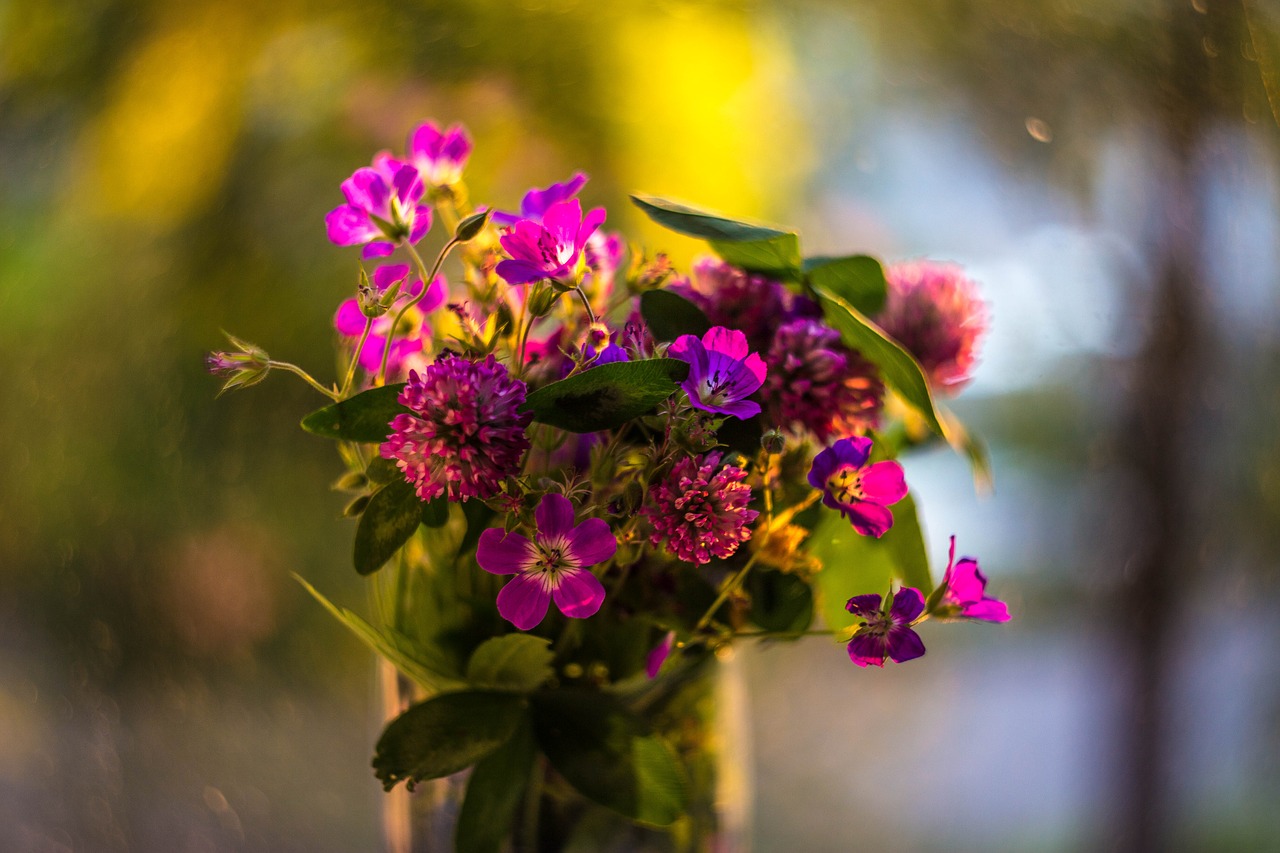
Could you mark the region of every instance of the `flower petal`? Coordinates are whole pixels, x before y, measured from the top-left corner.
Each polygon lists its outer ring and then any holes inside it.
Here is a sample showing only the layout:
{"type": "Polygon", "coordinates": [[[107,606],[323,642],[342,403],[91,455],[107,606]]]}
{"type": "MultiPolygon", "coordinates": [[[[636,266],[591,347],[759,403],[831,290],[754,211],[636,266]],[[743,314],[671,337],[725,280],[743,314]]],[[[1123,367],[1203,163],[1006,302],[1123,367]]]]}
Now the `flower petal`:
{"type": "Polygon", "coordinates": [[[720,326],[715,326],[708,330],[702,337],[701,341],[707,350],[721,353],[736,361],[744,360],[750,351],[745,334],[738,330],[720,326]]]}
{"type": "Polygon", "coordinates": [[[406,210],[414,206],[424,193],[425,189],[422,179],[417,169],[410,165],[403,165],[395,174],[393,180],[393,188],[402,210],[406,210]]]}
{"type": "Polygon", "coordinates": [[[646,673],[650,679],[655,678],[668,657],[673,647],[676,635],[674,631],[669,631],[658,645],[651,650],[646,661],[646,673]]]}
{"type": "Polygon", "coordinates": [[[383,292],[397,282],[403,281],[409,273],[409,266],[405,264],[388,264],[378,266],[370,278],[372,283],[378,291],[383,292]]]}
{"type": "Polygon", "coordinates": [[[550,593],[545,589],[540,580],[527,574],[519,574],[507,583],[499,593],[496,599],[496,604],[500,615],[521,630],[526,631],[536,627],[545,617],[551,598],[550,593]]]}
{"type": "Polygon", "coordinates": [[[589,518],[572,529],[568,536],[571,554],[584,569],[610,559],[617,551],[617,541],[608,523],[600,518],[589,518]]]}
{"type": "Polygon", "coordinates": [[[1006,603],[993,598],[989,598],[963,606],[960,615],[965,618],[995,623],[1001,623],[1009,621],[1011,617],[1006,603]]]}
{"type": "Polygon", "coordinates": [[[865,465],[872,449],[872,439],[862,436],[854,436],[841,439],[831,446],[838,463],[848,464],[859,468],[865,465]]]}
{"type": "MultiPolygon", "coordinates": [[[[427,292],[418,305],[418,310],[425,314],[432,312],[445,302],[447,298],[447,282],[443,275],[437,275],[427,292]]],[[[421,285],[420,279],[416,284],[421,285]]]]}
{"type": "Polygon", "coordinates": [[[521,202],[521,212],[525,218],[540,220],[550,206],[558,202],[566,200],[576,195],[589,179],[585,173],[577,172],[570,180],[560,183],[555,183],[543,189],[532,189],[526,193],[521,202]]]}
{"type": "Polygon", "coordinates": [[[850,505],[841,505],[842,510],[850,520],[854,529],[861,535],[879,538],[891,528],[893,523],[893,516],[889,509],[881,505],[863,501],[858,501],[850,505]]]}
{"type": "Polygon", "coordinates": [[[566,571],[560,574],[557,585],[552,594],[557,606],[564,615],[571,618],[586,618],[593,615],[600,609],[606,594],[603,585],[589,570],[579,569],[566,571]]]}
{"type": "Polygon", "coordinates": [[[957,603],[966,604],[983,600],[985,592],[986,578],[980,571],[977,561],[970,558],[962,558],[952,569],[949,574],[948,585],[948,598],[957,603]]]}
{"type": "Polygon", "coordinates": [[[921,657],[925,654],[925,647],[919,635],[912,629],[905,627],[901,627],[890,630],[886,638],[887,651],[890,658],[895,662],[900,663],[921,657]]]}
{"type": "Polygon", "coordinates": [[[350,246],[360,244],[381,236],[381,231],[369,218],[365,211],[353,205],[347,204],[338,207],[328,213],[325,219],[327,235],[331,242],[340,246],[350,246]]]}
{"type": "Polygon", "coordinates": [[[551,234],[558,245],[573,245],[580,225],[582,221],[581,203],[575,198],[551,205],[543,216],[542,227],[551,234]]]}
{"type": "MultiPolygon", "coordinates": [[[[840,464],[836,452],[833,448],[826,448],[815,456],[808,475],[808,481],[813,488],[825,491],[827,482],[836,468],[840,464]]],[[[828,493],[825,497],[831,497],[828,493]]],[[[834,504],[829,504],[835,508],[834,504]]]]}
{"type": "Polygon", "coordinates": [[[465,161],[472,149],[472,142],[465,128],[460,123],[451,126],[446,133],[440,150],[443,159],[459,165],[465,161]]]}
{"type": "Polygon", "coordinates": [[[908,491],[903,470],[900,464],[895,461],[890,460],[875,463],[862,469],[859,474],[862,490],[868,500],[884,505],[892,504],[904,498],[908,491]]]}
{"type": "Polygon", "coordinates": [[[334,317],[334,327],[340,334],[350,337],[357,337],[363,333],[366,323],[366,319],[359,306],[357,298],[350,298],[341,303],[334,317]]]}
{"type": "Polygon", "coordinates": [[[369,242],[363,249],[362,254],[362,259],[369,259],[379,257],[385,257],[394,253],[396,244],[385,241],[369,242]]]}
{"type": "Polygon", "coordinates": [[[535,510],[535,517],[539,540],[566,538],[572,536],[574,529],[575,513],[572,503],[563,495],[551,493],[544,496],[535,510]]]}
{"type": "Polygon", "coordinates": [[[498,263],[496,267],[497,274],[510,284],[514,285],[530,283],[547,278],[547,274],[539,267],[522,260],[503,260],[498,263]]]}
{"type": "Polygon", "coordinates": [[[384,218],[389,218],[389,205],[391,190],[381,174],[373,168],[363,167],[358,169],[341,185],[341,189],[349,204],[355,207],[384,218]]]}
{"type": "Polygon", "coordinates": [[[887,645],[885,637],[867,633],[854,634],[848,644],[848,654],[853,663],[861,667],[872,666],[883,667],[887,653],[887,645]]]}
{"type": "Polygon", "coordinates": [[[851,597],[845,605],[846,610],[855,615],[869,618],[879,613],[881,605],[881,596],[877,594],[863,594],[851,597]]]}
{"type": "Polygon", "coordinates": [[[581,221],[574,238],[574,245],[576,250],[581,251],[591,237],[604,222],[606,218],[606,212],[604,208],[592,208],[581,221]]]}
{"type": "Polygon", "coordinates": [[[903,587],[896,593],[890,610],[890,614],[894,621],[900,623],[908,623],[917,618],[923,611],[925,607],[925,598],[918,589],[911,587],[903,587]]]}
{"type": "Polygon", "coordinates": [[[432,224],[432,213],[429,207],[422,205],[416,205],[413,209],[413,223],[410,230],[409,241],[414,244],[420,241],[425,234],[429,231],[432,224]]]}
{"type": "Polygon", "coordinates": [[[520,572],[534,557],[533,543],[521,534],[515,533],[506,533],[500,528],[489,528],[482,532],[477,543],[476,560],[482,569],[493,574],[514,574],[520,572]]]}
{"type": "Polygon", "coordinates": [[[440,155],[443,141],[443,135],[437,126],[432,122],[425,122],[414,130],[409,139],[406,153],[410,160],[415,162],[422,161],[433,164],[440,155]]]}

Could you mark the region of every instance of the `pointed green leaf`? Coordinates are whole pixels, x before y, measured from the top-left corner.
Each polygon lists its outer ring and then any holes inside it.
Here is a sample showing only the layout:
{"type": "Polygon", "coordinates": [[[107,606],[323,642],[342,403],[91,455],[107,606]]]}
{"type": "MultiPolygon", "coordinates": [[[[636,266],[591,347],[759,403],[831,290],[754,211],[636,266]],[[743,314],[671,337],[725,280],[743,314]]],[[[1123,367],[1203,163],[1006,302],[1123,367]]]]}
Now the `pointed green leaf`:
{"type": "Polygon", "coordinates": [[[658,341],[672,341],[683,334],[691,334],[701,338],[712,326],[702,309],[684,297],[670,290],[657,289],[644,292],[640,297],[640,311],[649,330],[658,341]]]}
{"type": "Polygon", "coordinates": [[[475,691],[442,694],[411,707],[387,726],[377,744],[373,761],[376,776],[389,792],[399,781],[406,781],[410,790],[420,781],[448,776],[468,767],[492,753],[508,741],[524,718],[525,701],[520,697],[509,693],[475,691]]]}
{"type": "Polygon", "coordinates": [[[691,206],[652,196],[632,195],[631,199],[649,218],[666,228],[681,234],[707,240],[716,254],[729,263],[749,271],[789,280],[798,280],[801,273],[801,259],[797,234],[771,227],[739,221],[691,206]]]}
{"type": "Polygon", "coordinates": [[[804,259],[805,276],[812,286],[827,290],[842,298],[859,311],[866,315],[874,315],[883,308],[887,292],[887,283],[882,265],[877,259],[863,254],[836,258],[818,257],[804,259]]]}
{"type": "Polygon", "coordinates": [[[530,698],[536,739],[555,769],[584,796],[633,820],[651,825],[668,826],[683,814],[688,803],[682,770],[666,745],[648,729],[643,720],[626,710],[615,698],[603,693],[578,690],[558,690],[535,694],[530,698]]]}
{"type": "Polygon", "coordinates": [[[711,248],[722,260],[750,272],[788,281],[798,281],[801,277],[801,262],[798,236],[792,232],[764,241],[742,242],[710,241],[711,248]]]}
{"type": "Polygon", "coordinates": [[[371,389],[339,402],[327,406],[304,417],[301,423],[303,429],[313,434],[328,438],[356,442],[384,442],[391,431],[388,424],[395,415],[411,411],[400,404],[397,399],[405,384],[401,383],[371,389]]]}
{"type": "Polygon", "coordinates": [[[525,634],[516,633],[488,639],[480,645],[472,655],[467,667],[467,680],[475,686],[526,692],[536,689],[551,677],[553,673],[551,662],[554,656],[548,639],[525,634]]]}
{"type": "Polygon", "coordinates": [[[938,407],[948,433],[947,439],[953,448],[964,455],[969,461],[976,492],[980,495],[988,495],[994,492],[994,481],[988,449],[983,441],[966,427],[949,409],[938,407]]]}
{"type": "Polygon", "coordinates": [[[679,384],[688,374],[688,363],[675,359],[660,358],[600,365],[545,386],[529,394],[522,409],[533,413],[534,420],[575,433],[586,433],[615,428],[635,418],[648,413],[677,390],[679,384]]]}
{"type": "Polygon", "coordinates": [[[358,574],[367,575],[379,570],[413,534],[422,522],[423,506],[411,484],[402,479],[391,483],[374,493],[360,518],[354,542],[354,564],[358,574]]]}
{"type": "Polygon", "coordinates": [[[455,850],[459,853],[499,853],[505,840],[510,836],[523,795],[528,785],[537,753],[531,729],[527,721],[518,727],[507,743],[477,763],[468,781],[465,796],[458,818],[455,839],[455,850]]]}

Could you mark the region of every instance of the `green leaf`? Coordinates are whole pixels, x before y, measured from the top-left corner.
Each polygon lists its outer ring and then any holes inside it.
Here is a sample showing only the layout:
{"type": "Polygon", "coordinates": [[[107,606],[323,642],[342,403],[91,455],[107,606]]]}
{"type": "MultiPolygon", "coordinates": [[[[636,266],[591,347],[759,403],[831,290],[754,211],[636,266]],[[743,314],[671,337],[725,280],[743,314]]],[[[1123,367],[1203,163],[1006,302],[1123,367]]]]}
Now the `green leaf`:
{"type": "Polygon", "coordinates": [[[854,595],[869,593],[886,594],[893,578],[928,595],[932,582],[922,532],[913,498],[909,495],[892,507],[894,526],[879,539],[858,534],[844,516],[832,511],[825,512],[807,542],[810,551],[824,565],[816,578],[822,614],[829,627],[839,628],[854,624],[859,620],[843,609],[847,600],[854,595]]]}
{"type": "Polygon", "coordinates": [[[410,790],[420,781],[448,776],[468,767],[492,753],[509,740],[523,719],[525,703],[522,698],[508,693],[475,691],[442,694],[411,707],[388,725],[376,745],[373,766],[377,777],[389,792],[399,781],[406,781],[410,790]]]}
{"type": "Polygon", "coordinates": [[[882,265],[877,259],[863,254],[836,258],[818,257],[804,259],[805,276],[812,286],[830,291],[844,300],[865,315],[874,315],[882,309],[887,295],[887,283],[882,265]]]}
{"type": "Polygon", "coordinates": [[[701,308],[682,296],[670,290],[657,289],[644,292],[640,297],[640,311],[649,330],[658,341],[672,341],[683,334],[691,334],[701,338],[711,327],[711,323],[701,308]]]}
{"type": "Polygon", "coordinates": [[[395,415],[411,411],[400,404],[397,399],[405,384],[401,383],[371,389],[313,412],[302,419],[301,426],[305,431],[327,438],[358,442],[384,442],[391,431],[388,424],[395,415]]]}
{"type": "Polygon", "coordinates": [[[886,383],[891,387],[910,405],[918,410],[930,428],[944,437],[948,437],[948,433],[935,406],[923,369],[913,357],[845,299],[824,286],[814,285],[814,291],[819,297],[827,322],[840,332],[845,343],[859,352],[878,367],[886,383]]]}
{"type": "Polygon", "coordinates": [[[574,689],[538,693],[531,698],[534,732],[539,744],[556,770],[584,796],[637,822],[661,826],[670,825],[684,813],[688,801],[682,771],[667,746],[636,716],[627,711],[615,698],[602,693],[574,689]]]}
{"type": "Polygon", "coordinates": [[[446,496],[442,495],[430,501],[421,503],[421,523],[427,527],[436,528],[444,526],[449,521],[449,503],[446,496]]]}
{"type": "Polygon", "coordinates": [[[808,583],[795,575],[777,571],[759,569],[748,575],[747,586],[751,601],[750,612],[751,621],[765,630],[789,633],[808,630],[813,618],[814,608],[813,593],[808,583]]]}
{"type": "Polygon", "coordinates": [[[524,792],[528,784],[537,754],[531,729],[527,722],[518,727],[507,743],[477,763],[468,781],[465,796],[458,818],[455,839],[455,850],[459,853],[499,853],[505,840],[510,836],[524,792]]]}
{"type": "Polygon", "coordinates": [[[378,485],[384,485],[399,479],[404,479],[404,475],[399,469],[396,463],[392,460],[376,456],[369,463],[366,468],[365,475],[371,483],[378,485]]]}
{"type": "Polygon", "coordinates": [[[648,413],[677,390],[679,384],[687,375],[688,363],[675,359],[661,358],[604,364],[545,386],[529,394],[522,408],[533,413],[534,420],[575,433],[586,433],[615,428],[635,418],[648,413]]]}
{"type": "Polygon", "coordinates": [[[391,629],[378,629],[352,611],[335,605],[298,574],[293,574],[294,578],[329,612],[371,649],[396,667],[400,672],[431,692],[458,688],[464,686],[462,682],[444,673],[448,666],[441,661],[430,661],[431,655],[408,638],[391,629]]]}
{"type": "Polygon", "coordinates": [[[360,518],[354,542],[354,565],[359,574],[368,575],[380,569],[415,532],[423,519],[423,507],[412,484],[400,479],[391,483],[374,493],[360,518]]]}
{"type": "Polygon", "coordinates": [[[715,252],[726,262],[750,271],[790,280],[799,280],[801,264],[798,237],[795,233],[731,219],[708,211],[656,197],[633,195],[631,199],[649,218],[666,228],[681,234],[707,240],[715,252]]]}
{"type": "Polygon", "coordinates": [[[798,236],[792,232],[764,241],[740,242],[710,241],[711,248],[724,261],[747,271],[783,280],[798,281],[801,277],[801,262],[798,236]]]}
{"type": "Polygon", "coordinates": [[[471,656],[467,669],[467,680],[475,686],[526,692],[536,689],[552,676],[551,662],[555,654],[550,649],[550,640],[526,634],[515,633],[489,639],[482,643],[471,656]]]}

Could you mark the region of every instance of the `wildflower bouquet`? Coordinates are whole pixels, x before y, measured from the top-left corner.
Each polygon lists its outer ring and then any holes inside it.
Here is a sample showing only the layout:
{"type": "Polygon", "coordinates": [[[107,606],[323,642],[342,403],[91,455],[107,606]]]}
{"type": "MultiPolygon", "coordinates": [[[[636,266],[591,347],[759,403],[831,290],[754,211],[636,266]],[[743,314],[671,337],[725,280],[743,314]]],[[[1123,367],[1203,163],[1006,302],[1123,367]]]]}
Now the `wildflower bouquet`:
{"type": "Polygon", "coordinates": [[[644,214],[672,231],[706,240],[712,253],[683,274],[605,230],[606,210],[582,208],[583,175],[525,194],[516,212],[471,207],[461,175],[472,145],[464,130],[425,124],[412,133],[404,159],[383,152],[341,184],[345,202],[327,215],[328,238],[340,246],[363,247],[358,288],[334,314],[341,378],[332,387],[244,342],[209,358],[228,389],[253,385],[275,368],[295,372],[331,400],[301,421],[304,431],[335,441],[345,470],[335,487],[353,495],[343,514],[355,520],[354,568],[373,579],[374,614],[366,619],[311,593],[403,675],[406,701],[378,741],[372,766],[387,789],[470,771],[454,837],[460,850],[497,850],[518,826],[523,847],[559,849],[586,817],[669,832],[680,846],[699,850],[716,832],[714,810],[705,794],[712,731],[690,723],[706,694],[691,691],[718,653],[740,638],[787,640],[817,632],[843,642],[857,667],[902,663],[926,653],[916,626],[927,619],[1007,621],[1007,607],[989,596],[977,561],[952,555],[936,587],[898,455],[941,436],[970,455],[979,476],[986,474],[981,449],[935,398],[956,392],[969,378],[987,317],[973,285],[957,267],[921,262],[884,267],[872,257],[802,258],[797,234],[733,220],[656,198],[632,197],[644,214]]]}

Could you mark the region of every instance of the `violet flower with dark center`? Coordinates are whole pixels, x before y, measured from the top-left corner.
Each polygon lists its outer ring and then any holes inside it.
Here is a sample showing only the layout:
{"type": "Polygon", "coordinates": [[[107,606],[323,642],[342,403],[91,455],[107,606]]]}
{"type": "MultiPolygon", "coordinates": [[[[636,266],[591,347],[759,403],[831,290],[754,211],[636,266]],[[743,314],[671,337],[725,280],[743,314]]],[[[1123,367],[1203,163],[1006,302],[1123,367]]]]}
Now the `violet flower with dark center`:
{"type": "Polygon", "coordinates": [[[879,538],[892,527],[893,518],[888,506],[904,498],[908,491],[901,466],[895,461],[890,460],[867,464],[873,441],[865,436],[841,439],[815,457],[808,476],[809,484],[823,492],[823,504],[844,514],[858,533],[879,538]]]}
{"type": "MultiPolygon", "coordinates": [[[[443,276],[437,276],[420,301],[406,312],[397,329],[391,329],[399,309],[394,306],[384,315],[374,319],[364,345],[356,356],[362,369],[370,374],[378,372],[388,336],[393,338],[387,361],[387,376],[396,376],[416,356],[425,350],[430,339],[431,329],[428,315],[442,305],[447,297],[447,285],[443,276]]],[[[334,328],[344,337],[356,339],[363,334],[367,320],[356,297],[341,303],[334,317],[334,328]]],[[[384,293],[393,285],[406,279],[409,273],[408,265],[380,265],[371,276],[372,286],[380,293],[384,293]]],[[[408,298],[416,297],[423,292],[423,281],[416,278],[400,291],[408,298]]]]}
{"type": "Polygon", "coordinates": [[[329,239],[339,246],[365,245],[362,258],[389,256],[401,242],[416,244],[429,230],[432,220],[430,208],[419,203],[425,188],[417,169],[383,154],[374,159],[373,168],[359,168],[340,187],[348,202],[332,210],[326,217],[326,226],[329,239]]]}
{"type": "Polygon", "coordinates": [[[847,601],[846,610],[863,620],[848,644],[848,653],[851,660],[860,667],[874,666],[883,667],[886,659],[900,663],[923,656],[926,652],[923,642],[911,626],[924,610],[925,600],[918,589],[907,587],[897,592],[887,613],[881,607],[881,596],[877,594],[856,595],[847,601]]]}
{"type": "Polygon", "coordinates": [[[579,200],[573,199],[551,205],[540,223],[527,219],[520,220],[500,238],[501,245],[512,258],[497,263],[496,272],[511,285],[518,285],[548,279],[572,285],[578,283],[585,268],[583,248],[588,239],[604,221],[606,214],[604,208],[594,208],[583,217],[579,200]]]}
{"type": "Polygon", "coordinates": [[[576,525],[573,504],[559,493],[544,496],[535,511],[537,530],[533,540],[517,533],[506,533],[500,528],[489,528],[480,535],[476,555],[480,568],[494,574],[515,576],[498,594],[496,602],[499,614],[524,632],[542,622],[553,599],[564,616],[585,619],[598,611],[605,597],[604,587],[589,568],[611,558],[616,551],[617,542],[606,521],[592,517],[576,525]]]}
{"type": "Polygon", "coordinates": [[[707,331],[700,339],[693,335],[682,335],[668,347],[667,356],[690,363],[689,375],[682,384],[691,405],[701,410],[730,415],[744,420],[761,413],[760,405],[746,399],[758,389],[765,379],[767,370],[764,362],[757,353],[749,352],[746,336],[740,331],[717,326],[707,331]]]}
{"type": "Polygon", "coordinates": [[[472,149],[472,143],[465,129],[457,123],[442,132],[435,123],[428,121],[416,128],[410,136],[407,147],[407,159],[417,169],[426,183],[436,187],[452,185],[460,181],[462,171],[472,149]]]}
{"type": "Polygon", "coordinates": [[[942,595],[934,601],[937,592],[931,598],[930,615],[943,620],[972,620],[999,623],[1007,622],[1011,618],[1006,603],[985,594],[987,578],[981,571],[976,559],[967,556],[955,562],[955,536],[950,537],[949,559],[942,584],[942,595]]]}

